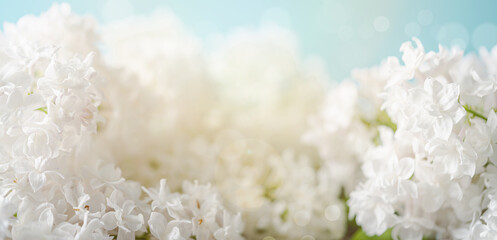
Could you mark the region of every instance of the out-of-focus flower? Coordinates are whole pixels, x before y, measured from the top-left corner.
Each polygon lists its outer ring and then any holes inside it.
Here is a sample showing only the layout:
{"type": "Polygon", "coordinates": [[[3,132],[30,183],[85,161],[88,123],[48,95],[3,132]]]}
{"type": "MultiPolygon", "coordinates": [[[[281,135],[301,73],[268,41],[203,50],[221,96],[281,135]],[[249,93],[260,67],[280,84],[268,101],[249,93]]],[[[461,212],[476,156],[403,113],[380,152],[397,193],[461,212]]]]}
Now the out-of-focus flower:
{"type": "MultiPolygon", "coordinates": [[[[242,30],[217,38],[212,49],[202,49],[196,40],[171,13],[163,12],[153,16],[107,27],[103,38],[108,49],[107,60],[126,73],[120,74],[110,73],[107,78],[114,86],[108,89],[108,107],[102,107],[107,120],[102,126],[99,138],[111,149],[126,177],[148,184],[166,176],[173,191],[180,188],[182,179],[198,180],[202,182],[211,181],[229,203],[242,212],[247,237],[279,236],[283,238],[297,239],[310,234],[317,238],[338,237],[344,235],[345,209],[339,199],[340,187],[330,178],[333,168],[323,164],[317,157],[313,149],[301,143],[301,136],[307,128],[308,116],[316,110],[324,96],[328,79],[321,62],[316,58],[300,60],[295,39],[289,31],[279,28],[265,26],[255,30],[242,30]],[[331,206],[331,220],[326,220],[325,208],[331,206]],[[306,190],[309,198],[299,199],[306,190]],[[295,191],[295,184],[301,185],[301,191],[295,191]],[[304,202],[315,202],[313,207],[304,202]],[[123,95],[130,96],[122,100],[123,95]]],[[[163,218],[155,214],[152,220],[159,229],[168,228],[163,218]]],[[[183,222],[174,229],[178,237],[183,235],[183,222]]]]}

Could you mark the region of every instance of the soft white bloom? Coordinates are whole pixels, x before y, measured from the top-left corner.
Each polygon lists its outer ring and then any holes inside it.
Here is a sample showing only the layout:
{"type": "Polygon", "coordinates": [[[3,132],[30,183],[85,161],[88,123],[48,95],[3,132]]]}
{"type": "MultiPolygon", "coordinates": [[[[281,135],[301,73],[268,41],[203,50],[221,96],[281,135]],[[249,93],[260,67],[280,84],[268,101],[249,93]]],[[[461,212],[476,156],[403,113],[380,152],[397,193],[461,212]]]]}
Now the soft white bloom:
{"type": "Polygon", "coordinates": [[[10,202],[6,199],[2,197],[0,197],[0,239],[4,239],[11,236],[9,229],[9,228],[12,224],[14,221],[15,216],[13,215],[16,213],[16,209],[14,204],[10,202]]]}
{"type": "Polygon", "coordinates": [[[354,219],[367,235],[379,235],[390,229],[393,239],[418,239],[433,237],[443,239],[496,239],[497,232],[497,47],[490,51],[482,49],[479,55],[463,55],[462,50],[441,48],[427,53],[418,39],[401,45],[402,58],[390,57],[375,68],[354,70],[350,79],[328,89],[328,78],[321,61],[315,57],[301,59],[295,38],[289,31],[273,26],[262,26],[255,30],[243,29],[213,38],[212,46],[206,47],[171,13],[163,12],[98,28],[95,19],[74,15],[67,4],[60,4],[38,17],[26,15],[15,24],[6,23],[0,37],[0,239],[196,239],[200,240],[258,238],[302,239],[310,236],[317,239],[336,239],[347,237],[347,218],[354,219]]]}
{"type": "MultiPolygon", "coordinates": [[[[158,180],[165,177],[172,192],[183,189],[182,180],[210,182],[218,189],[222,197],[242,213],[240,217],[245,223],[245,237],[280,236],[284,238],[297,239],[309,234],[317,238],[326,238],[332,233],[334,237],[341,237],[345,232],[345,208],[338,198],[341,188],[330,175],[341,172],[327,164],[323,164],[314,150],[301,143],[301,136],[305,132],[309,114],[316,110],[323,98],[328,78],[321,61],[314,57],[301,60],[295,37],[287,30],[272,26],[262,26],[257,29],[242,29],[226,35],[218,35],[210,48],[203,49],[197,38],[189,33],[171,12],[159,12],[150,17],[106,26],[103,37],[109,53],[105,59],[117,69],[105,70],[106,78],[112,86],[104,90],[108,101],[103,103],[102,112],[107,121],[99,129],[98,141],[112,153],[126,178],[139,181],[146,186],[154,186],[158,180]],[[331,216],[327,221],[323,210],[330,206],[331,216]],[[283,153],[290,149],[295,152],[295,157],[283,153]],[[307,191],[311,193],[308,198],[300,198],[307,191]],[[291,187],[300,183],[299,192],[291,187]],[[310,200],[316,202],[314,206],[307,205],[310,200]],[[293,171],[301,170],[305,175],[293,171]]],[[[167,209],[172,214],[183,211],[176,197],[164,189],[165,181],[157,193],[149,189],[149,195],[153,198],[150,222],[155,225],[155,235],[161,238],[168,236],[186,237],[183,226],[186,222],[177,222],[179,226],[172,227],[158,214],[167,209]],[[158,229],[168,229],[164,236],[158,229]]],[[[229,239],[241,232],[240,227],[228,226],[213,235],[229,239]]],[[[213,233],[205,229],[208,218],[202,217],[203,224],[197,228],[194,221],[187,219],[198,234],[213,233]]],[[[194,215],[209,216],[214,213],[202,209],[194,215]]],[[[343,167],[357,170],[355,165],[349,166],[343,167]]],[[[230,221],[242,221],[235,216],[230,221]]]]}
{"type": "Polygon", "coordinates": [[[98,36],[95,30],[97,23],[93,17],[76,15],[71,11],[71,7],[66,3],[54,4],[50,9],[39,16],[27,15],[19,19],[17,23],[12,23],[6,22],[3,26],[4,34],[14,41],[19,41],[28,40],[44,46],[56,45],[61,47],[60,54],[64,57],[70,57],[76,55],[84,56],[97,49],[96,44],[98,36]]]}
{"type": "Polygon", "coordinates": [[[123,193],[115,189],[107,200],[107,204],[113,211],[109,211],[102,216],[102,221],[104,226],[107,230],[111,230],[118,227],[118,239],[133,239],[135,234],[134,233],[142,228],[144,221],[143,215],[135,212],[136,205],[132,200],[124,199],[123,193]]]}
{"type": "MultiPolygon", "coordinates": [[[[495,181],[494,150],[496,133],[495,94],[494,85],[495,69],[494,62],[487,52],[482,51],[482,61],[474,56],[462,57],[462,53],[456,50],[450,51],[442,47],[436,52],[425,52],[420,42],[415,39],[416,48],[410,42],[401,46],[403,65],[399,65],[397,60],[389,59],[390,64],[382,65],[386,68],[384,77],[387,83],[381,94],[381,101],[369,95],[369,99],[386,112],[388,121],[375,125],[365,122],[359,122],[355,125],[365,125],[379,132],[379,138],[371,139],[374,144],[358,158],[362,163],[362,173],[365,178],[349,196],[350,214],[368,235],[379,235],[391,228],[393,238],[408,239],[421,239],[425,237],[468,239],[492,239],[495,235],[492,221],[495,191],[491,182],[495,181]],[[389,127],[389,132],[380,124],[389,127]]],[[[371,75],[370,81],[384,82],[375,75],[371,75]]],[[[362,110],[357,114],[366,116],[372,111],[362,110]]]]}
{"type": "Polygon", "coordinates": [[[303,140],[307,143],[316,147],[322,159],[332,166],[330,175],[341,185],[345,186],[348,192],[358,183],[354,180],[359,176],[359,168],[360,158],[372,144],[371,140],[374,136],[375,132],[370,130],[366,125],[362,124],[363,121],[376,122],[377,113],[361,115],[361,101],[359,96],[363,94],[354,83],[348,82],[343,82],[330,91],[318,116],[311,117],[310,122],[311,128],[303,135],[303,140]]]}
{"type": "Polygon", "coordinates": [[[198,239],[243,239],[240,235],[243,230],[243,225],[240,214],[233,215],[224,208],[219,198],[219,194],[213,190],[210,185],[200,185],[197,183],[184,182],[183,187],[183,194],[171,193],[168,188],[164,179],[161,179],[159,189],[144,189],[150,197],[152,201],[152,212],[148,221],[151,233],[159,239],[187,239],[194,235],[198,239]]]}
{"type": "MultiPolygon", "coordinates": [[[[100,107],[104,101],[102,80],[96,69],[106,74],[114,70],[101,62],[98,54],[88,52],[95,50],[92,20],[73,15],[68,5],[55,6],[40,17],[31,16],[22,19],[16,24],[7,24],[5,32],[1,34],[0,54],[0,238],[25,239],[120,239],[133,239],[138,236],[150,234],[147,230],[151,207],[148,200],[142,196],[141,185],[124,178],[120,167],[115,164],[115,157],[107,147],[100,145],[97,137],[104,120],[100,113],[100,107]]],[[[212,189],[201,212],[190,200],[182,209],[193,217],[187,221],[194,223],[193,218],[205,219],[206,223],[195,231],[191,230],[185,238],[207,239],[206,233],[233,238],[240,238],[243,226],[239,215],[233,214],[223,206],[212,189]],[[211,212],[218,213],[212,217],[211,212]]],[[[206,192],[204,188],[193,186],[189,192],[193,195],[206,192]]],[[[177,235],[180,225],[176,225],[172,234],[177,235]]],[[[179,202],[187,197],[176,193],[179,202]]],[[[158,228],[149,226],[155,233],[158,228]]]]}

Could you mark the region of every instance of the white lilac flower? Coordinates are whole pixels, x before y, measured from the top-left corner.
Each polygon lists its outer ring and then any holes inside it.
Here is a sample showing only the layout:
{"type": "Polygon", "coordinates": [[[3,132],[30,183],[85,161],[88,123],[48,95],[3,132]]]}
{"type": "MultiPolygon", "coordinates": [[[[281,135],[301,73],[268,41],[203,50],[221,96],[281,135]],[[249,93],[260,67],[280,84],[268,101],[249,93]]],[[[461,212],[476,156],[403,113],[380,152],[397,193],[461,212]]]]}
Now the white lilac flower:
{"type": "MultiPolygon", "coordinates": [[[[474,56],[462,57],[462,53],[456,50],[449,51],[441,46],[439,52],[425,52],[420,42],[416,40],[416,48],[410,42],[401,46],[403,65],[393,58],[387,60],[392,64],[381,64],[385,68],[383,78],[379,80],[377,75],[371,75],[368,80],[386,83],[385,88],[377,94],[381,99],[368,95],[371,103],[382,108],[375,111],[387,113],[386,124],[373,125],[366,121],[355,123],[359,127],[364,124],[380,133],[378,138],[371,139],[372,145],[358,157],[362,163],[363,180],[350,194],[350,214],[368,235],[379,235],[391,228],[393,238],[408,239],[420,239],[424,237],[467,239],[491,239],[496,236],[492,223],[494,200],[494,182],[495,165],[493,164],[495,139],[495,90],[491,79],[495,79],[495,67],[492,54],[482,50],[482,60],[474,56]],[[386,131],[384,125],[392,129],[386,131]]],[[[363,75],[358,88],[367,81],[368,77],[363,75]]],[[[358,114],[367,116],[369,110],[360,110],[358,114]]]]}
{"type": "Polygon", "coordinates": [[[171,239],[233,239],[274,237],[289,239],[314,238],[318,239],[341,238],[346,232],[346,218],[354,219],[367,235],[379,235],[389,230],[395,239],[421,239],[425,237],[464,239],[495,239],[497,235],[497,95],[497,47],[489,51],[481,49],[478,55],[463,56],[462,51],[440,47],[438,52],[426,52],[418,39],[401,45],[402,59],[391,57],[374,68],[353,71],[351,79],[335,86],[325,95],[328,78],[320,59],[300,59],[295,38],[289,31],[273,26],[263,26],[257,30],[241,30],[216,38],[211,49],[204,47],[173,14],[166,12],[98,28],[94,18],[74,15],[67,4],[60,4],[39,16],[25,16],[15,24],[6,23],[0,37],[0,239],[123,239],[144,238],[171,239]],[[351,208],[347,217],[345,202],[351,208]]]}
{"type": "MultiPolygon", "coordinates": [[[[17,24],[8,25],[6,32],[1,34],[0,54],[0,238],[29,239],[130,239],[143,235],[150,237],[148,222],[151,210],[148,200],[142,196],[141,184],[123,178],[121,169],[115,165],[114,156],[98,144],[96,137],[103,119],[98,109],[103,101],[101,79],[95,68],[104,72],[112,72],[98,59],[99,54],[87,53],[93,49],[92,35],[94,30],[81,17],[71,14],[68,5],[55,5],[49,12],[39,17],[26,17],[17,24]],[[65,24],[51,24],[58,20],[65,24]],[[81,33],[88,31],[88,39],[81,33]],[[95,61],[99,63],[94,69],[95,61]],[[72,30],[80,30],[81,34],[72,30]]],[[[238,239],[243,229],[243,224],[240,220],[240,215],[232,214],[214,197],[205,197],[207,202],[201,212],[196,214],[197,218],[206,219],[205,227],[200,227],[189,235],[201,239],[213,239],[215,234],[221,238],[238,239]],[[210,212],[220,212],[213,219],[210,212]]],[[[196,197],[206,189],[200,187],[185,185],[185,193],[180,197],[187,199],[196,197]]],[[[188,213],[196,212],[197,207],[189,201],[183,209],[188,213]]],[[[217,196],[216,189],[209,189],[209,196],[217,196]]],[[[176,227],[166,234],[177,235],[176,227]]]]}
{"type": "Polygon", "coordinates": [[[71,8],[66,2],[61,4],[54,4],[50,9],[39,16],[27,15],[19,19],[17,23],[12,23],[6,22],[3,26],[3,34],[7,35],[12,41],[30,41],[45,46],[56,45],[62,48],[58,53],[64,57],[71,57],[75,55],[85,56],[91,52],[97,49],[96,45],[98,38],[97,32],[95,30],[97,23],[93,17],[89,16],[80,16],[72,13],[71,8]]]}
{"type": "Polygon", "coordinates": [[[147,186],[154,186],[162,177],[167,177],[169,186],[174,190],[180,189],[184,179],[208,181],[213,174],[207,166],[215,161],[214,128],[208,120],[214,108],[214,90],[206,75],[206,67],[201,46],[196,38],[187,32],[178,19],[170,13],[165,12],[156,14],[149,18],[141,18],[128,22],[121,22],[105,26],[102,37],[107,51],[105,58],[108,66],[102,71],[110,86],[104,89],[107,100],[102,106],[102,113],[106,119],[106,123],[101,125],[98,141],[115,157],[125,177],[137,180],[147,186]]]}
{"type": "Polygon", "coordinates": [[[13,222],[14,223],[16,211],[15,204],[6,200],[5,198],[1,197],[0,198],[0,239],[4,239],[11,236],[9,229],[13,222]]]}
{"type": "Polygon", "coordinates": [[[324,102],[318,115],[310,118],[310,128],[303,136],[303,141],[317,148],[320,156],[330,168],[330,175],[339,185],[344,186],[347,192],[351,191],[356,185],[360,175],[359,168],[361,157],[372,144],[371,139],[375,137],[375,132],[370,130],[367,125],[363,124],[364,120],[376,125],[377,119],[376,112],[367,116],[361,114],[361,101],[359,97],[362,94],[354,83],[346,81],[332,89],[324,102]]]}
{"type": "Polygon", "coordinates": [[[183,187],[184,194],[171,194],[166,184],[166,179],[161,179],[159,189],[144,189],[152,200],[152,212],[148,221],[152,235],[159,239],[189,239],[192,235],[201,240],[214,239],[243,239],[240,235],[243,230],[243,225],[240,214],[236,215],[232,215],[222,206],[219,193],[215,192],[210,185],[200,185],[197,183],[184,182],[183,187]]]}
{"type": "MultiPolygon", "coordinates": [[[[180,190],[183,180],[211,181],[225,199],[242,213],[243,220],[246,224],[244,236],[253,237],[276,236],[295,239],[311,234],[317,238],[325,238],[331,234],[335,237],[341,237],[345,231],[344,207],[338,198],[341,189],[330,176],[338,171],[318,159],[314,150],[301,143],[301,135],[305,131],[308,115],[315,111],[324,94],[327,78],[323,65],[317,58],[310,58],[300,62],[295,39],[289,31],[279,28],[263,26],[256,30],[242,30],[217,38],[212,49],[203,50],[197,41],[171,13],[163,12],[147,18],[107,26],[103,38],[108,49],[107,61],[118,70],[107,70],[106,77],[113,87],[106,89],[107,102],[103,103],[102,112],[107,120],[100,129],[98,137],[117,159],[125,177],[139,181],[150,187],[165,176],[172,191],[180,190]],[[282,153],[290,149],[307,161],[282,153]],[[297,193],[290,183],[301,184],[302,190],[297,193]],[[309,192],[309,198],[297,200],[305,191],[309,192]],[[292,173],[294,168],[302,170],[306,174],[292,173]],[[309,201],[316,202],[314,206],[305,205],[309,201]],[[329,220],[324,214],[327,207],[329,220]]],[[[173,235],[183,237],[186,220],[170,225],[159,213],[158,201],[153,201],[150,222],[154,222],[155,236],[165,237],[161,229],[175,229],[173,235]]],[[[238,231],[224,228],[214,235],[227,237],[238,231]]]]}

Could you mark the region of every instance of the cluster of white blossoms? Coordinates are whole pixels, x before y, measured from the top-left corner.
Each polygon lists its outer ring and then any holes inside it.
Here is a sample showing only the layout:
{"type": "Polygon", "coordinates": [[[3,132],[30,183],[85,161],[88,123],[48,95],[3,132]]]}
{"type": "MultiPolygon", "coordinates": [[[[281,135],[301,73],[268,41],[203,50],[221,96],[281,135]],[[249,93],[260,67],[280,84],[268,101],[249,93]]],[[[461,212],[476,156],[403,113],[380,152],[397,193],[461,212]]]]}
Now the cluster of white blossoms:
{"type": "Polygon", "coordinates": [[[185,29],[177,18],[169,12],[160,12],[148,17],[142,17],[112,24],[104,28],[103,37],[107,60],[113,67],[122,71],[121,78],[114,72],[105,77],[110,83],[106,93],[108,104],[103,106],[106,122],[99,133],[101,144],[113,152],[126,178],[133,179],[147,185],[165,177],[173,190],[179,189],[184,179],[210,182],[233,208],[241,212],[245,227],[243,236],[249,239],[269,237],[288,239],[313,238],[340,238],[345,232],[346,217],[344,204],[339,198],[342,188],[330,177],[331,168],[320,160],[313,148],[301,142],[301,137],[307,129],[308,116],[315,111],[324,97],[328,80],[323,64],[317,58],[299,59],[296,40],[290,32],[275,26],[263,26],[259,29],[241,29],[231,34],[215,36],[210,50],[202,47],[199,40],[185,29]]]}
{"type": "Polygon", "coordinates": [[[436,238],[441,239],[497,239],[496,217],[497,143],[497,47],[490,52],[482,48],[479,57],[475,55],[464,56],[463,52],[456,49],[450,50],[440,47],[439,52],[426,52],[418,40],[414,39],[415,45],[409,41],[401,46],[403,65],[394,57],[390,57],[377,68],[355,71],[352,77],[359,83],[344,82],[330,93],[321,113],[313,122],[311,130],[306,136],[306,140],[317,147],[322,157],[328,160],[345,174],[336,176],[350,192],[348,203],[351,217],[367,235],[380,235],[391,229],[392,237],[402,239],[436,238]],[[350,176],[356,176],[357,181],[350,180],[350,176]]]}
{"type": "Polygon", "coordinates": [[[386,233],[397,239],[496,239],[497,232],[497,47],[490,52],[483,49],[478,56],[440,47],[439,52],[425,52],[419,40],[402,44],[402,62],[392,56],[375,68],[353,71],[350,79],[332,87],[323,64],[317,57],[302,58],[299,54],[297,41],[290,31],[271,25],[213,36],[208,46],[189,32],[171,12],[163,12],[100,26],[92,17],[74,15],[67,4],[60,4],[39,16],[25,16],[16,23],[6,23],[0,33],[0,239],[245,239],[349,239],[355,232],[372,236],[386,233]]]}
{"type": "Polygon", "coordinates": [[[76,55],[84,54],[92,43],[78,42],[88,38],[78,38],[94,34],[89,29],[79,28],[87,25],[85,19],[71,14],[68,5],[55,5],[50,11],[38,18],[28,17],[21,19],[17,25],[8,24],[0,37],[0,215],[0,239],[133,239],[137,238],[148,239],[152,237],[159,239],[240,239],[243,226],[240,215],[226,209],[219,194],[209,185],[184,181],[180,193],[170,192],[164,180],[157,179],[158,188],[143,188],[140,183],[124,179],[120,168],[114,164],[114,156],[97,145],[98,127],[105,121],[98,109],[104,101],[100,90],[103,81],[93,66],[95,54],[89,53],[83,59],[76,55]]]}
{"type": "MultiPolygon", "coordinates": [[[[216,38],[212,51],[205,50],[194,36],[188,33],[175,16],[167,12],[101,27],[91,18],[74,15],[67,4],[55,6],[39,17],[25,16],[16,24],[5,24],[1,42],[6,56],[15,49],[25,47],[33,50],[31,55],[17,53],[26,59],[18,70],[26,74],[21,97],[36,99],[19,103],[4,113],[2,120],[2,141],[13,141],[10,146],[44,148],[48,145],[42,162],[37,164],[37,156],[22,158],[32,165],[33,173],[14,163],[18,156],[6,150],[1,160],[9,166],[1,175],[2,211],[1,230],[4,237],[22,238],[23,234],[34,234],[32,227],[47,220],[46,238],[67,238],[90,239],[96,238],[225,239],[277,237],[293,239],[308,238],[340,238],[345,232],[345,206],[339,198],[342,189],[330,177],[330,167],[321,162],[312,148],[301,143],[301,135],[306,131],[308,114],[315,112],[325,94],[328,78],[319,59],[313,58],[300,62],[295,38],[289,31],[273,26],[240,31],[216,38]],[[20,142],[21,136],[6,137],[12,121],[20,125],[17,129],[24,133],[24,125],[44,120],[53,128],[45,138],[20,142]],[[22,185],[32,186],[28,195],[11,189],[22,185]],[[53,75],[58,87],[44,85],[45,78],[53,75]],[[14,172],[22,170],[29,177],[24,177],[14,172]],[[44,92],[42,99],[33,98],[44,92]],[[18,121],[23,116],[30,121],[18,121]],[[17,115],[21,108],[25,115],[17,115]]],[[[5,74],[13,75],[10,65],[11,59],[6,57],[1,66],[5,74]]],[[[16,81],[4,77],[2,85],[18,87],[16,81]]]]}

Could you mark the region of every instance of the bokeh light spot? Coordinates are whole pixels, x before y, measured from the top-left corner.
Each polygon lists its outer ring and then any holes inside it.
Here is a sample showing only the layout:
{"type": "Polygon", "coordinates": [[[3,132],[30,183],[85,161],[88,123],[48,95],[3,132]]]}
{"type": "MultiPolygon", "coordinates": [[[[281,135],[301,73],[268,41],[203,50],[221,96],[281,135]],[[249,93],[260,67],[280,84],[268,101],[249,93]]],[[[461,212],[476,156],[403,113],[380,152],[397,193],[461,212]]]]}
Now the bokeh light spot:
{"type": "Polygon", "coordinates": [[[303,237],[302,236],[301,240],[315,240],[315,238],[314,237],[310,235],[307,235],[303,237]]]}
{"type": "Polygon", "coordinates": [[[262,239],[264,240],[277,240],[273,237],[271,236],[267,236],[262,239]]]}
{"type": "Polygon", "coordinates": [[[310,220],[310,214],[306,211],[301,210],[296,213],[295,213],[294,217],[294,221],[296,225],[300,226],[304,226],[308,224],[310,220]]]}
{"type": "Polygon", "coordinates": [[[465,49],[461,47],[466,47],[468,42],[469,42],[469,35],[467,29],[462,25],[458,23],[450,23],[440,27],[437,32],[436,38],[438,42],[442,45],[451,47],[455,47],[456,46],[463,50],[465,49]]]}
{"type": "Polygon", "coordinates": [[[417,16],[418,22],[422,25],[426,26],[431,24],[433,21],[434,16],[432,12],[429,10],[425,9],[420,11],[417,16]]]}
{"type": "Polygon", "coordinates": [[[385,32],[389,29],[390,25],[390,23],[389,19],[384,16],[379,16],[375,18],[373,24],[374,27],[377,32],[385,32]]]}
{"type": "Polygon", "coordinates": [[[324,213],[327,220],[331,221],[335,221],[339,219],[340,219],[341,215],[342,215],[341,210],[338,206],[334,205],[331,205],[326,208],[324,213]]]}
{"type": "Polygon", "coordinates": [[[476,28],[475,29],[472,34],[472,42],[474,49],[478,49],[483,46],[489,48],[490,48],[497,44],[497,25],[490,23],[485,23],[480,25],[476,28]]]}

